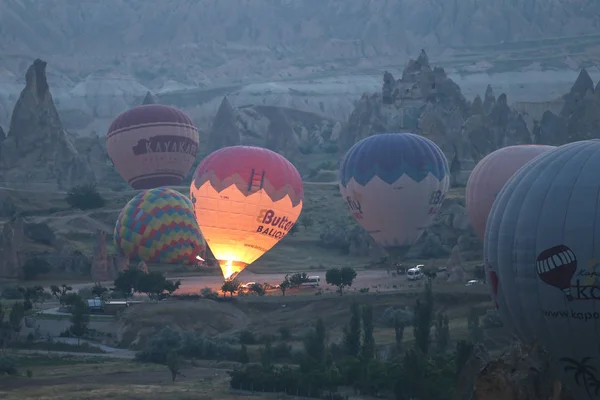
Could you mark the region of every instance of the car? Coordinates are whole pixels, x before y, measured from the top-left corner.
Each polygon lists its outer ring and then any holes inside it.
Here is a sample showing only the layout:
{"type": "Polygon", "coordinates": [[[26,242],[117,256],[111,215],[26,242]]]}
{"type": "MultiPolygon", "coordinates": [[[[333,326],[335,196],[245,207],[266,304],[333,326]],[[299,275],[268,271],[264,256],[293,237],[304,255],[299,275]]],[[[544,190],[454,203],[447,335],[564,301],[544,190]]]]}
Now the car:
{"type": "Polygon", "coordinates": [[[471,286],[481,284],[482,282],[478,280],[469,280],[466,284],[465,286],[471,286]]]}
{"type": "Polygon", "coordinates": [[[251,287],[257,283],[255,282],[248,282],[239,286],[241,287],[239,288],[247,289],[251,287]]]}

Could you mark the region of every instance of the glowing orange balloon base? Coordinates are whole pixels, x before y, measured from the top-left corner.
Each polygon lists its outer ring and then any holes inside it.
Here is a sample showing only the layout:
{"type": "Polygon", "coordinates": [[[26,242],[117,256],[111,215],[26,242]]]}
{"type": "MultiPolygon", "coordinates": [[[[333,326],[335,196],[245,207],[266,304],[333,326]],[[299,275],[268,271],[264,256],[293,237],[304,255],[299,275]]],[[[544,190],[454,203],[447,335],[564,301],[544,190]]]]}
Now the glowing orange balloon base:
{"type": "Polygon", "coordinates": [[[226,260],[217,260],[221,269],[223,276],[225,280],[235,279],[237,276],[248,264],[243,262],[238,261],[226,260]]]}

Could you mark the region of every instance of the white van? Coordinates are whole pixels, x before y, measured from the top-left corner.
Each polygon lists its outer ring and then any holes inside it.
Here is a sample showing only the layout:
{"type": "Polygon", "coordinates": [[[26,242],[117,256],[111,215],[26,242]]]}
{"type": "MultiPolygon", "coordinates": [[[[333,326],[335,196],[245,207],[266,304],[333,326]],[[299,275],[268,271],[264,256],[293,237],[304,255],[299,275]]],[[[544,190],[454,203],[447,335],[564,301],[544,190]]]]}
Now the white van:
{"type": "Polygon", "coordinates": [[[415,267],[407,270],[407,279],[412,281],[413,280],[418,280],[422,279],[424,275],[421,269],[425,266],[423,265],[418,265],[415,267]]]}
{"type": "Polygon", "coordinates": [[[309,276],[307,281],[301,284],[302,287],[319,287],[320,285],[321,280],[319,276],[309,276]]]}

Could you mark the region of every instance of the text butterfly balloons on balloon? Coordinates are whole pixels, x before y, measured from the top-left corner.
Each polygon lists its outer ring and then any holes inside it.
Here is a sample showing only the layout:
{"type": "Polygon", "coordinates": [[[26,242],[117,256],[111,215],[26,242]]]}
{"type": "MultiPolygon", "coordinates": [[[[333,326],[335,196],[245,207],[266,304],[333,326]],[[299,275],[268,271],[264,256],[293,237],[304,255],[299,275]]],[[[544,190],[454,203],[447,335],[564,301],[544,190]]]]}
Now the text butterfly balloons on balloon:
{"type": "Polygon", "coordinates": [[[501,315],[524,341],[538,340],[550,351],[563,374],[563,382],[569,386],[577,399],[600,399],[600,343],[598,334],[600,330],[600,180],[598,176],[600,169],[600,140],[590,140],[571,143],[540,155],[524,166],[511,178],[498,195],[490,213],[485,235],[484,250],[485,261],[491,271],[497,274],[497,285],[491,287],[492,295],[496,300],[501,315]]]}
{"type": "Polygon", "coordinates": [[[480,161],[472,171],[466,186],[466,210],[471,223],[478,237],[483,240],[488,217],[495,198],[505,184],[516,171],[528,162],[543,153],[556,148],[555,146],[537,145],[517,145],[502,148],[490,153],[480,161]]]}
{"type": "Polygon", "coordinates": [[[167,188],[159,188],[141,192],[129,201],[122,210],[117,220],[114,231],[114,243],[121,254],[131,260],[141,260],[152,263],[177,264],[195,264],[204,257],[205,247],[204,241],[194,217],[191,201],[181,193],[167,188]]]}
{"type": "Polygon", "coordinates": [[[439,147],[429,139],[410,133],[386,133],[368,137],[355,144],[346,154],[340,165],[340,188],[342,195],[354,217],[359,223],[388,254],[395,257],[402,257],[432,223],[442,204],[449,187],[449,169],[447,159],[439,147]]]}
{"type": "Polygon", "coordinates": [[[218,261],[225,279],[232,279],[247,266],[267,252],[287,234],[300,216],[304,195],[303,182],[297,169],[284,157],[272,151],[263,148],[244,146],[232,146],[215,151],[205,158],[197,168],[190,189],[190,194],[194,207],[197,222],[213,254],[218,261]]]}
{"type": "Polygon", "coordinates": [[[127,183],[135,189],[148,189],[164,186],[179,185],[191,169],[196,157],[199,141],[199,137],[197,129],[189,117],[184,113],[172,107],[154,104],[135,107],[117,116],[109,128],[106,139],[107,151],[116,169],[127,183]]]}

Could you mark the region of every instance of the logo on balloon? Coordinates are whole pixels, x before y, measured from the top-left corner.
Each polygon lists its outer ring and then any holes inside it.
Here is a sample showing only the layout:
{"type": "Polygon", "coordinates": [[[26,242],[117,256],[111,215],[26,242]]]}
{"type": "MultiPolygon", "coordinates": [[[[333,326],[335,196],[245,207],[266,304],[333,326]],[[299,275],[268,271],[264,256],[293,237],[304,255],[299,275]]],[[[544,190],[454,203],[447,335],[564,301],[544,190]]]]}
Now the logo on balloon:
{"type": "Polygon", "coordinates": [[[149,139],[140,139],[136,145],[132,149],[135,156],[156,153],[181,153],[195,156],[197,152],[197,143],[190,138],[168,135],[151,136],[149,139]]]}
{"type": "Polygon", "coordinates": [[[260,224],[257,228],[255,232],[269,236],[277,240],[279,240],[285,236],[296,222],[290,220],[285,216],[279,216],[272,210],[262,209],[256,221],[260,224]]]}
{"type": "Polygon", "coordinates": [[[597,275],[595,271],[597,264],[595,260],[590,260],[588,270],[582,270],[577,273],[578,267],[578,261],[576,256],[570,248],[564,245],[559,245],[542,251],[538,256],[536,262],[536,267],[539,278],[545,283],[562,291],[568,301],[585,300],[600,300],[600,286],[595,282],[597,275]],[[573,283],[574,276],[576,278],[573,283]]]}
{"type": "Polygon", "coordinates": [[[360,201],[356,200],[349,196],[347,196],[345,200],[347,204],[355,219],[362,219],[363,217],[362,207],[360,201]]]}

